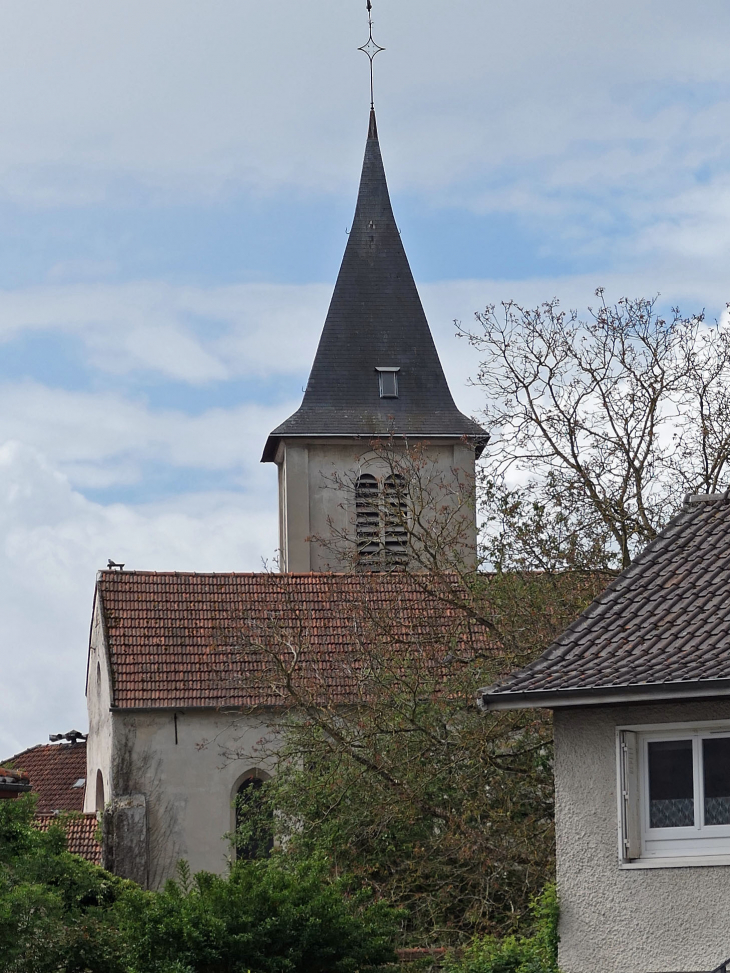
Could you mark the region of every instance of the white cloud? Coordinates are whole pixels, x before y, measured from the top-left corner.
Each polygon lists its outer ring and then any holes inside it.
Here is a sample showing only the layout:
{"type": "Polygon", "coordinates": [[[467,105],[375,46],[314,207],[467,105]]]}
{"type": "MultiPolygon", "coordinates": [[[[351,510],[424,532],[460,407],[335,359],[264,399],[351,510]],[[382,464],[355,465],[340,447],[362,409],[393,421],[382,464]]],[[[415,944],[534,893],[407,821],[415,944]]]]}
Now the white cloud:
{"type": "MultiPolygon", "coordinates": [[[[198,195],[245,186],[264,193],[283,185],[329,190],[351,185],[363,127],[367,93],[366,61],[355,49],[366,35],[361,3],[324,0],[313,6],[290,0],[259,4],[228,0],[202,4],[194,0],[126,0],[11,3],[0,4],[0,114],[0,176],[5,193],[47,205],[69,198],[76,203],[99,200],[122,179],[132,175],[160,195],[198,195]]],[[[522,181],[521,167],[538,161],[548,184],[620,187],[637,179],[676,179],[701,156],[715,158],[730,137],[729,71],[725,48],[730,14],[722,0],[709,0],[700,7],[675,0],[638,4],[620,0],[603,7],[563,0],[548,5],[538,0],[495,7],[462,0],[444,6],[434,0],[393,0],[376,10],[376,35],[388,50],[377,59],[377,98],[395,185],[457,192],[458,182],[472,183],[475,202],[485,178],[500,172],[500,182],[522,181]],[[700,143],[711,132],[712,146],[700,143]]]]}
{"type": "MultiPolygon", "coordinates": [[[[80,488],[140,482],[148,464],[208,471],[232,471],[241,482],[257,482],[262,473],[257,463],[267,434],[298,407],[303,383],[313,359],[331,289],[329,285],[246,285],[212,288],[175,287],[159,283],[134,283],[127,285],[79,285],[0,293],[0,338],[9,341],[29,332],[72,335],[82,339],[94,378],[92,390],[50,388],[34,380],[0,384],[0,442],[12,437],[39,449],[80,488]],[[180,410],[152,408],[145,397],[172,380],[203,386],[215,375],[227,381],[249,378],[275,380],[290,393],[285,401],[263,405],[261,389],[252,385],[251,400],[224,408],[212,407],[192,415],[180,410]],[[132,371],[132,381],[104,391],[104,370],[121,375],[132,371]],[[134,379],[139,370],[149,373],[141,386],[134,379]]],[[[680,238],[679,222],[646,247],[664,246],[668,258],[628,273],[506,280],[467,280],[424,284],[419,289],[455,399],[466,413],[480,409],[479,392],[469,388],[467,380],[477,372],[478,354],[454,335],[453,319],[469,322],[486,304],[511,299],[530,305],[558,296],[564,306],[582,308],[594,301],[595,286],[605,285],[609,298],[662,294],[662,300],[693,311],[706,306],[711,316],[719,314],[730,297],[724,276],[711,267],[699,274],[696,266],[675,267],[675,253],[691,251],[690,243],[680,238]]],[[[713,210],[706,199],[706,222],[684,232],[697,234],[700,242],[712,219],[721,233],[722,198],[713,210]]]]}
{"type": "Polygon", "coordinates": [[[121,375],[138,370],[154,372],[168,379],[197,384],[248,376],[264,376],[305,371],[313,357],[331,289],[322,285],[284,285],[250,284],[208,288],[170,285],[160,282],[133,282],[126,284],[88,284],[38,287],[0,292],[0,340],[10,341],[25,332],[67,333],[82,339],[89,364],[97,369],[121,375]]]}
{"type": "MultiPolygon", "coordinates": [[[[727,253],[730,246],[730,174],[718,178],[705,185],[693,186],[672,199],[665,200],[655,222],[640,234],[636,242],[636,250],[641,253],[661,253],[664,258],[688,264],[694,264],[695,270],[701,268],[705,274],[715,271],[723,279],[727,279],[727,253]]],[[[726,296],[730,299],[730,288],[726,296]]]]}
{"type": "Polygon", "coordinates": [[[118,394],[78,392],[49,388],[34,382],[0,385],[0,440],[17,439],[42,452],[79,487],[99,487],[138,482],[146,465],[208,471],[232,471],[238,480],[254,487],[264,475],[258,463],[267,434],[298,406],[293,400],[273,407],[246,405],[225,409],[215,408],[192,417],[175,410],[153,411],[140,402],[131,401],[118,394]]]}
{"type": "Polygon", "coordinates": [[[0,447],[0,642],[3,664],[3,704],[0,708],[0,759],[24,747],[45,740],[48,733],[85,728],[84,672],[95,573],[110,557],[132,569],[217,571],[261,570],[261,557],[273,557],[276,545],[276,511],[271,489],[252,494],[215,493],[181,496],[159,505],[101,505],[92,503],[73,490],[68,480],[36,450],[17,442],[7,442],[0,447]]]}

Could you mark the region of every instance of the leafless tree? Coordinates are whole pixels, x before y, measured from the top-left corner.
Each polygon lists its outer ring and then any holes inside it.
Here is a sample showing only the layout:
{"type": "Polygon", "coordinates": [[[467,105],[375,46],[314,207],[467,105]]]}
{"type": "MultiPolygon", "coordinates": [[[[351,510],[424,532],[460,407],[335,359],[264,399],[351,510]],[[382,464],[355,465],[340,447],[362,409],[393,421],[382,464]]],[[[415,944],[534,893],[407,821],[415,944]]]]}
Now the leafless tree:
{"type": "Polygon", "coordinates": [[[653,538],[677,508],[685,492],[715,492],[724,482],[730,451],[730,410],[727,393],[730,370],[730,335],[724,327],[707,325],[703,313],[684,318],[676,308],[667,317],[659,313],[656,300],[623,299],[610,306],[599,288],[597,306],[583,319],[574,311],[562,311],[556,299],[529,310],[510,301],[477,314],[474,327],[458,329],[476,348],[482,360],[475,382],[486,392],[485,420],[491,434],[487,457],[487,477],[493,491],[502,492],[504,510],[516,502],[524,514],[557,519],[568,552],[608,551],[622,568],[629,564],[636,551],[653,538]]]}

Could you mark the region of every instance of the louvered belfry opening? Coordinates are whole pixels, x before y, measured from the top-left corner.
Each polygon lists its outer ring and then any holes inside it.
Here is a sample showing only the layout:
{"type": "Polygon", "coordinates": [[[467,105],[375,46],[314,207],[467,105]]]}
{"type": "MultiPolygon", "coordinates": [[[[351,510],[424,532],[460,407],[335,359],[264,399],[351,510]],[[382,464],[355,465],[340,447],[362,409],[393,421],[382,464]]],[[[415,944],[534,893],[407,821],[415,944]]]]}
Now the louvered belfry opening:
{"type": "Polygon", "coordinates": [[[390,475],[381,482],[371,474],[361,474],[356,483],[355,490],[357,570],[386,570],[405,565],[407,561],[408,521],[408,509],[405,478],[398,474],[390,475]]]}
{"type": "Polygon", "coordinates": [[[368,474],[362,474],[357,481],[355,491],[356,515],[357,565],[359,569],[378,569],[380,557],[380,494],[378,482],[375,476],[368,474]]]}
{"type": "Polygon", "coordinates": [[[408,506],[406,498],[406,484],[405,477],[400,474],[394,474],[387,477],[384,482],[383,489],[384,551],[386,562],[389,566],[405,565],[407,559],[408,523],[408,506]]]}

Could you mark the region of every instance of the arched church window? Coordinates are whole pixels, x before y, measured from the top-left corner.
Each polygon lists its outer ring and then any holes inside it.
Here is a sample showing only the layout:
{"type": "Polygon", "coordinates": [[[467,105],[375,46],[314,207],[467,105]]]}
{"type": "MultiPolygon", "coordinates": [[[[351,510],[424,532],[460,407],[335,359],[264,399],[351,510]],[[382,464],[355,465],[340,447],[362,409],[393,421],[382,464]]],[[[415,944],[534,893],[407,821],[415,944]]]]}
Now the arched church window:
{"type": "Polygon", "coordinates": [[[103,775],[99,768],[97,772],[95,784],[96,789],[95,796],[95,811],[103,811],[105,804],[105,797],[103,775]]]}
{"type": "Polygon", "coordinates": [[[244,779],[238,787],[235,802],[235,851],[237,860],[252,860],[267,857],[273,848],[274,841],[273,822],[273,813],[266,804],[262,790],[264,783],[263,779],[252,774],[244,779]]]}
{"type": "Polygon", "coordinates": [[[364,565],[377,560],[380,553],[380,504],[379,487],[376,477],[370,474],[362,474],[357,480],[355,490],[356,516],[356,533],[358,562],[364,565]]]}
{"type": "Polygon", "coordinates": [[[383,487],[384,550],[387,562],[390,566],[404,563],[407,557],[408,523],[408,509],[406,499],[406,485],[405,478],[399,474],[392,474],[385,479],[383,487]]]}

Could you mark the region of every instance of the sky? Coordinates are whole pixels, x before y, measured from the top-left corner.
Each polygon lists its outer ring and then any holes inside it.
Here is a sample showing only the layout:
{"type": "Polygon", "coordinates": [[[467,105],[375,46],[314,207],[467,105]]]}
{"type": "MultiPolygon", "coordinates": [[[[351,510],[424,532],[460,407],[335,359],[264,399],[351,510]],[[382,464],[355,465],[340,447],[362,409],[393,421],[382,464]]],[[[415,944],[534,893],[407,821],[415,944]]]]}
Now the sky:
{"type": "MultiPolygon", "coordinates": [[[[367,127],[369,92],[367,61],[356,49],[368,39],[365,0],[104,0],[0,0],[0,759],[47,739],[48,734],[86,728],[84,680],[95,574],[111,558],[137,570],[257,571],[274,558],[277,544],[275,467],[259,463],[266,435],[299,405],[352,218],[367,127]]],[[[463,411],[479,416],[480,392],[467,383],[480,364],[475,351],[454,337],[454,319],[466,321],[488,304],[513,299],[530,306],[557,296],[565,307],[585,308],[599,285],[609,298],[661,295],[660,302],[718,319],[730,297],[730,7],[725,0],[619,0],[599,5],[576,0],[519,0],[505,5],[475,0],[373,0],[374,38],[386,49],[375,61],[378,127],[395,213],[454,397],[463,411]]]]}

